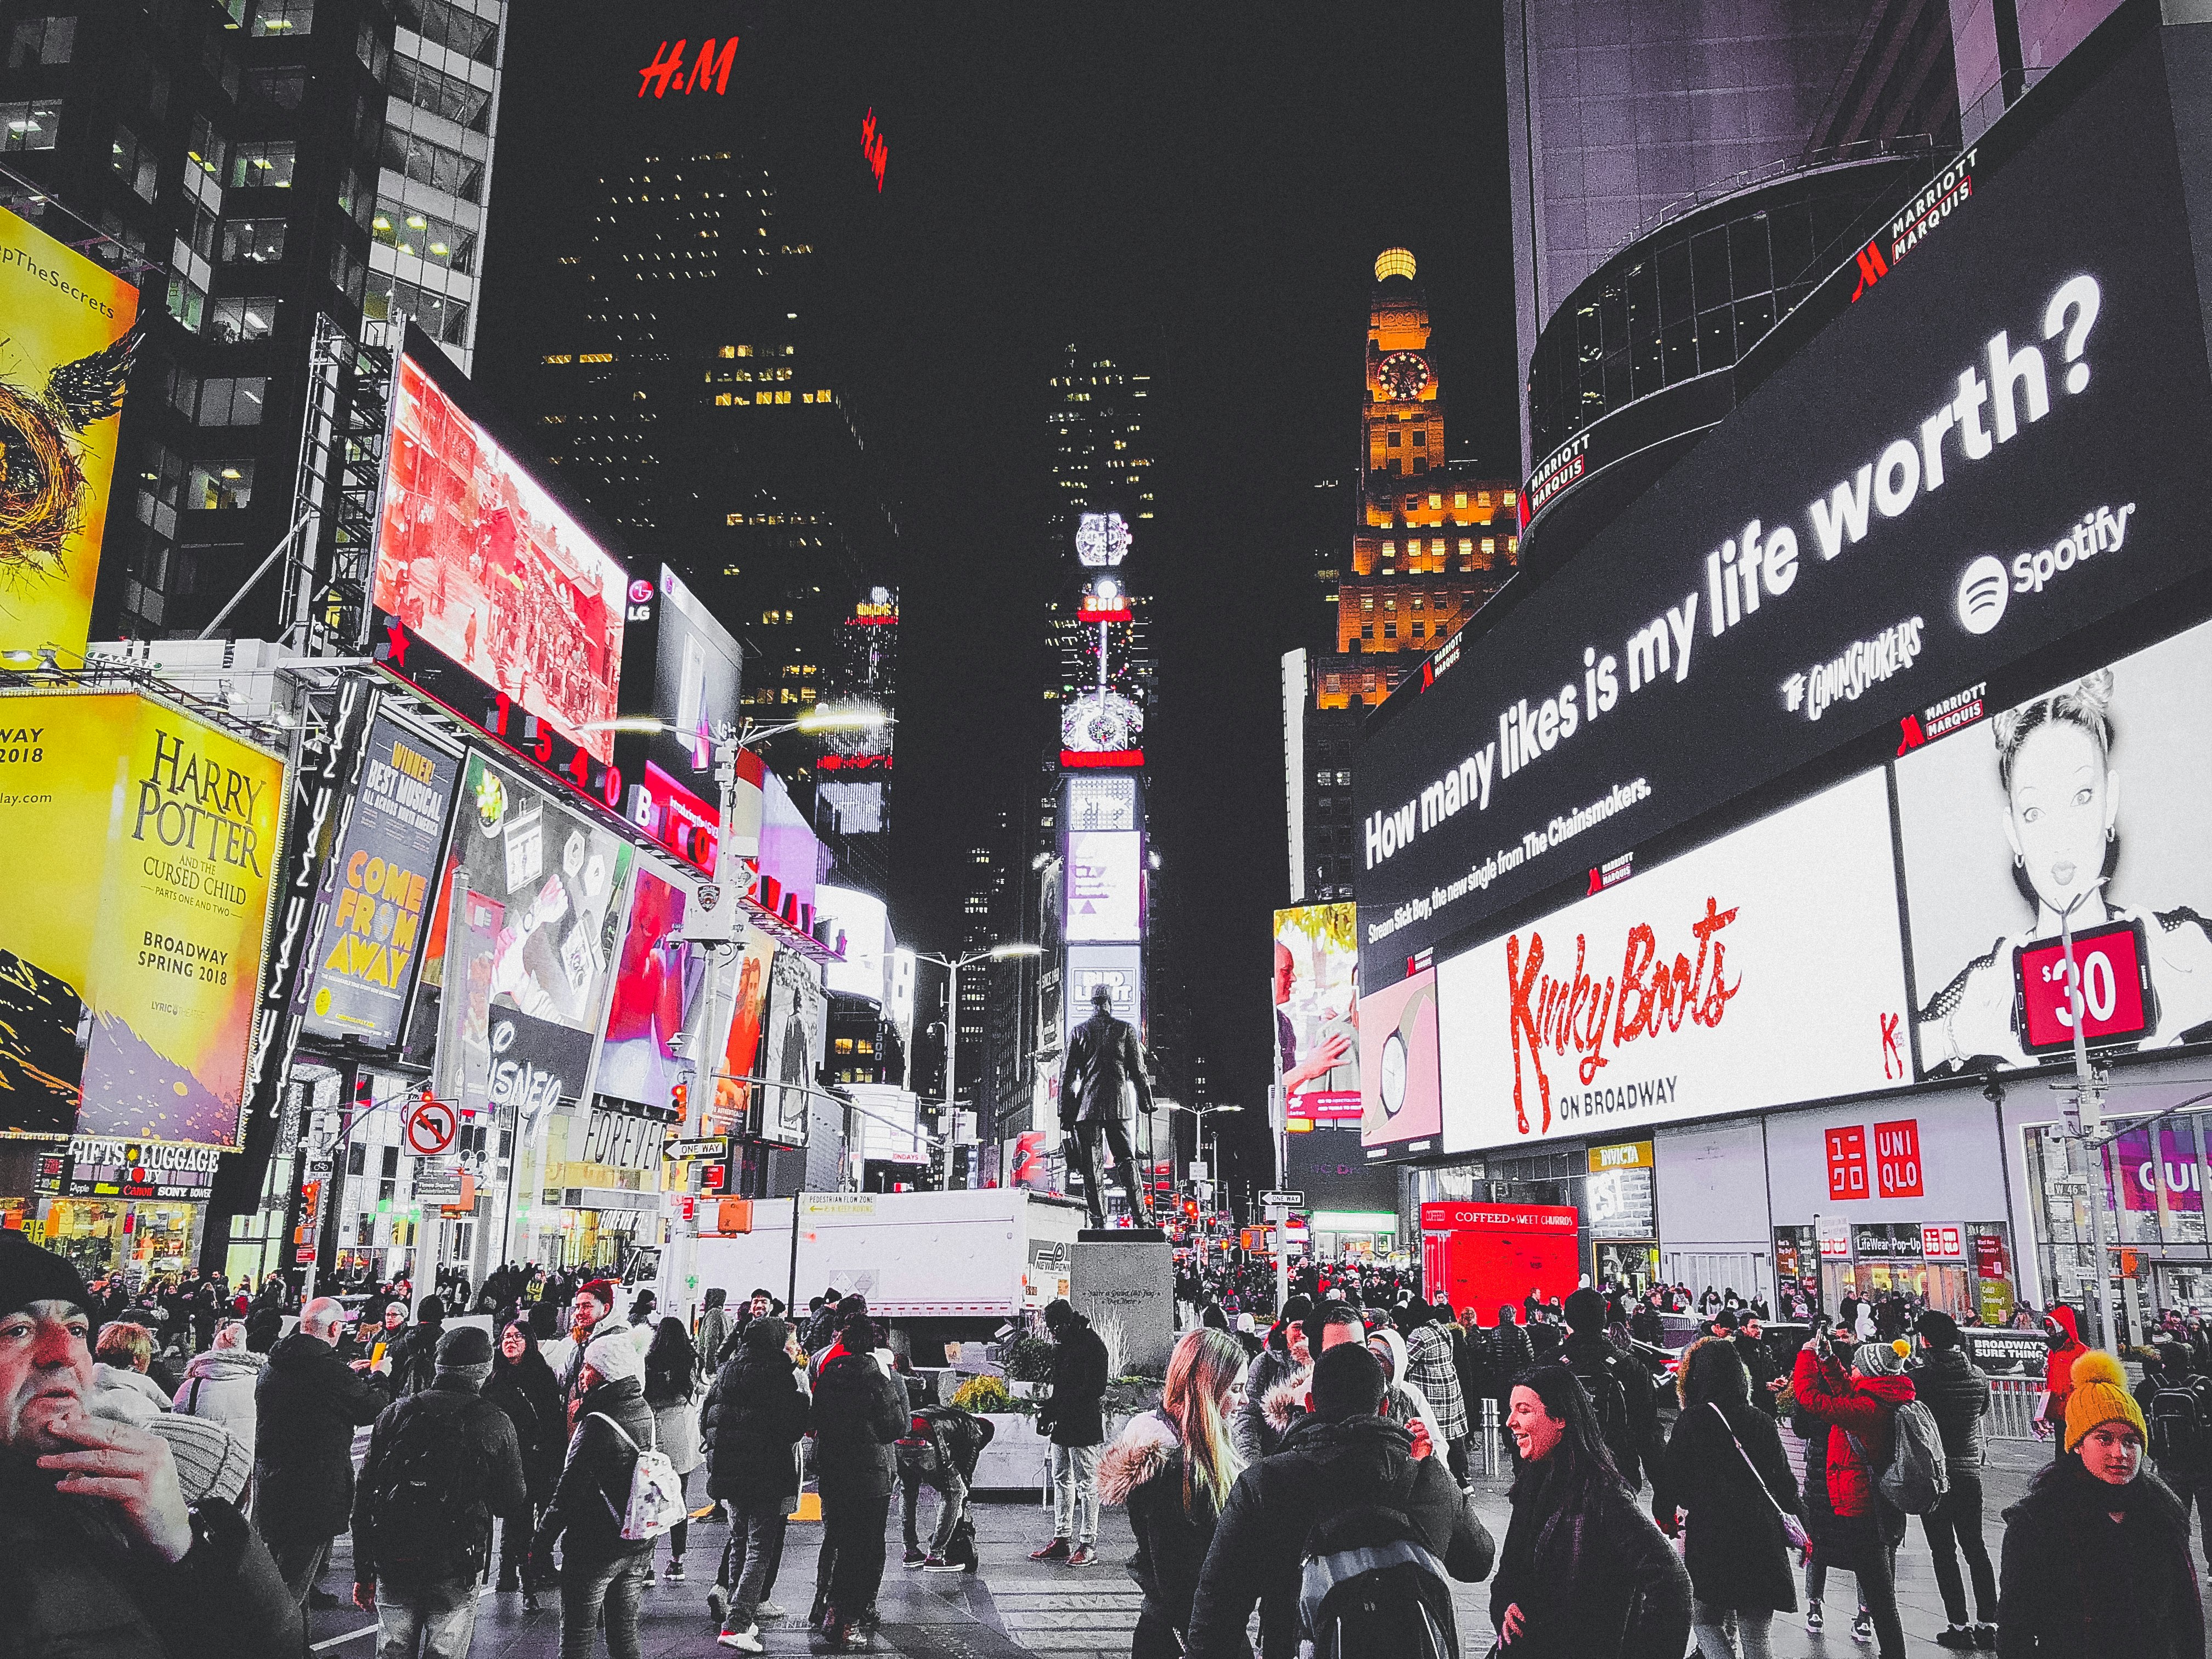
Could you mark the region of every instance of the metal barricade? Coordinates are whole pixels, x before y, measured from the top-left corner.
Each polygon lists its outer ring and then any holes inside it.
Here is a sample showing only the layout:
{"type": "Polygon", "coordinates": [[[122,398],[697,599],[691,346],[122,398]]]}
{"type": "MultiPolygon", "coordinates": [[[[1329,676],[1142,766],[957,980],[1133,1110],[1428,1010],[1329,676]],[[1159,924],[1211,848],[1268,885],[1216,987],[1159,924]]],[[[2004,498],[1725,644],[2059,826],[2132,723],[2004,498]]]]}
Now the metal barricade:
{"type": "Polygon", "coordinates": [[[2042,1379],[2000,1376],[1989,1378],[1992,1395],[1990,1410],[1984,1422],[1984,1432],[1991,1438],[2025,1441],[2035,1438],[2033,1427],[2038,1403],[2045,1391],[2042,1379]]]}
{"type": "Polygon", "coordinates": [[[1478,1437],[1481,1475],[1486,1479],[1493,1480],[1498,1475],[1500,1458],[1501,1419],[1497,1399],[1486,1397],[1480,1401],[1480,1430],[1478,1437]]]}

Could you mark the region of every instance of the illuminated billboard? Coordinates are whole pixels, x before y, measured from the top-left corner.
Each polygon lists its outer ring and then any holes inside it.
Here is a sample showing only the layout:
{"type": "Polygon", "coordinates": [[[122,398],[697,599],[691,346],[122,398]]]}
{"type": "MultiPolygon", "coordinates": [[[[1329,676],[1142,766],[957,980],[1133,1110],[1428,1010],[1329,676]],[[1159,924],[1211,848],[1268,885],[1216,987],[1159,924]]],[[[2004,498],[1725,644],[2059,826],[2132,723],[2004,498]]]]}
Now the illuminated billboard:
{"type": "Polygon", "coordinates": [[[1443,1150],[1488,1150],[1567,1137],[1620,1135],[1667,1123],[1880,1090],[1911,1082],[1902,943],[1886,780],[1869,772],[1441,963],[1435,973],[1442,1018],[1443,1150]]]}
{"type": "Polygon", "coordinates": [[[1442,1126],[1437,970],[1428,968],[1360,1000],[1358,1021],[1370,1038],[1360,1050],[1361,1146],[1374,1156],[1390,1150],[1435,1150],[1442,1126]]]}
{"type": "Polygon", "coordinates": [[[1079,515],[1074,539],[1079,561],[1086,568],[1109,568],[1118,566],[1130,551],[1133,538],[1125,518],[1119,513],[1085,513],[1079,515]]]}
{"type": "Polygon", "coordinates": [[[626,571],[463,404],[471,399],[465,378],[412,328],[394,371],[392,427],[384,477],[373,590],[379,663],[491,735],[520,758],[617,811],[624,804],[620,776],[612,765],[629,582],[626,571]]]}
{"type": "Polygon", "coordinates": [[[380,713],[369,729],[359,781],[318,905],[317,933],[304,985],[304,1031],[325,1039],[353,1039],[372,1048],[388,1048],[398,1041],[425,938],[429,902],[434,895],[447,819],[460,771],[460,761],[387,713],[380,713]]]}
{"type": "Polygon", "coordinates": [[[0,650],[33,651],[52,645],[73,661],[84,654],[112,479],[138,295],[130,283],[13,214],[0,209],[0,318],[6,319],[0,359],[0,650]]]}
{"type": "Polygon", "coordinates": [[[160,701],[131,693],[11,695],[0,703],[0,862],[21,875],[0,913],[0,1133],[91,1135],[235,1146],[283,807],[283,760],[160,701]]]}
{"type": "Polygon", "coordinates": [[[629,915],[611,998],[594,1087],[598,1094],[659,1109],[667,1108],[683,1073],[676,1046],[708,977],[705,953],[681,936],[686,899],[684,890],[641,864],[632,886],[629,915]]]}
{"type": "Polygon", "coordinates": [[[1134,941],[1141,937],[1142,890],[1141,834],[1133,830],[1076,830],[1068,832],[1065,938],[1070,944],[1134,941]]]}
{"type": "Polygon", "coordinates": [[[867,892],[823,884],[816,890],[817,916],[833,923],[832,941],[842,933],[844,946],[844,960],[825,964],[826,988],[834,993],[861,998],[886,1007],[890,993],[890,930],[884,901],[867,892]]]}
{"type": "Polygon", "coordinates": [[[1287,1115],[1313,1121],[1360,1118],[1358,1033],[1356,1014],[1358,948],[1354,907],[1350,902],[1300,907],[1275,912],[1273,994],[1276,1018],[1279,1073],[1287,1115]]]}
{"type": "Polygon", "coordinates": [[[761,1068],[761,1038],[771,968],[777,951],[774,941],[763,928],[751,928],[738,961],[732,1016],[711,1101],[705,1113],[704,1132],[712,1136],[750,1133],[749,1115],[754,1095],[750,1079],[763,1074],[761,1068]]]}
{"type": "Polygon", "coordinates": [[[620,774],[629,786],[622,809],[633,822],[695,866],[711,872],[712,848],[696,836],[695,820],[717,826],[714,733],[734,726],[738,715],[742,653],[736,641],[673,571],[664,564],[656,584],[641,576],[629,583],[620,708],[625,719],[657,720],[661,729],[617,733],[615,753],[620,774]]]}
{"type": "Polygon", "coordinates": [[[826,1052],[827,1000],[811,963],[793,951],[781,951],[772,964],[759,1060],[760,1075],[763,1078],[757,1133],[763,1141],[790,1146],[806,1145],[812,1094],[826,1052]]]}
{"type": "Polygon", "coordinates": [[[1065,1001],[1066,1036],[1072,1038],[1075,1029],[1091,1018],[1093,991],[1102,984],[1112,994],[1112,1015],[1135,1028],[1141,1042],[1144,1034],[1142,996],[1142,949],[1135,945],[1070,946],[1067,954],[1065,1001]]]}

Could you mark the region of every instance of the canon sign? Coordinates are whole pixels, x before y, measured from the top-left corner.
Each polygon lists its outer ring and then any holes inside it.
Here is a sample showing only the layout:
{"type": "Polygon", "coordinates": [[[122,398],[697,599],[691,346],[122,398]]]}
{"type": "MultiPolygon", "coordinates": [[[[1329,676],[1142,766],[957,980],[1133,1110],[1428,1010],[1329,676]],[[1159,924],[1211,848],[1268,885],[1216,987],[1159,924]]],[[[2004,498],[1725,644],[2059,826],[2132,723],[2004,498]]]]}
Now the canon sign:
{"type": "Polygon", "coordinates": [[[1356,757],[1363,983],[1370,992],[1403,975],[1420,954],[1723,803],[1856,741],[2203,568],[2212,557],[2212,520],[2198,483],[2212,459],[2212,405],[2163,69],[2148,38],[2006,161],[1989,162],[1944,229],[1744,398],[1735,413],[1566,566],[1465,642],[1455,665],[1394,698],[1356,757]]]}

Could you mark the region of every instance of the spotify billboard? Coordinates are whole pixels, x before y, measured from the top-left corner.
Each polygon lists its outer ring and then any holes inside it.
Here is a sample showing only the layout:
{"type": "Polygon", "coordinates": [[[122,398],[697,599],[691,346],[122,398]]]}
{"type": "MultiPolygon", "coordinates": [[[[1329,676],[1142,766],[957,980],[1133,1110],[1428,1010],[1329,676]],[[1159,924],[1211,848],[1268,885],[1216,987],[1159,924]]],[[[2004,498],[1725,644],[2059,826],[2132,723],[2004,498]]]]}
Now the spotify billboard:
{"type": "Polygon", "coordinates": [[[1375,719],[1355,757],[1355,869],[1363,990],[1370,994],[1427,966],[1437,945],[1469,943],[1572,881],[1602,886],[1604,866],[1733,800],[1825,759],[1875,763],[1990,693],[2032,690],[2035,659],[2212,566],[2212,393],[2160,29],[2143,10],[2120,15],[2031,92],[1984,142],[1972,198],[1743,398],[1734,413],[1560,570],[1444,646],[1375,719]]]}

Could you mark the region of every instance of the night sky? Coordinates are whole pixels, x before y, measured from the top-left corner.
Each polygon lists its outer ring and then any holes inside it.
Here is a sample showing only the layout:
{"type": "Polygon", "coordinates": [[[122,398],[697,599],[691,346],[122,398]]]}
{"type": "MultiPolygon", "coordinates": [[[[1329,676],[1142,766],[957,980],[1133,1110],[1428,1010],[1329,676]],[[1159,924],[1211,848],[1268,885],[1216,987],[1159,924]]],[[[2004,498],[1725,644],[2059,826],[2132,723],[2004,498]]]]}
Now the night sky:
{"type": "Polygon", "coordinates": [[[1246,1105],[1224,1139],[1261,1150],[1272,1050],[1270,911],[1287,901],[1278,658],[1288,647],[1321,645],[1331,629],[1304,549],[1316,480],[1352,477],[1372,257],[1394,242],[1414,250],[1434,318],[1451,454],[1508,476],[1518,459],[1500,28],[1496,9],[1454,0],[1263,6],[1214,4],[642,5],[520,0],[512,7],[477,365],[486,390],[510,399],[533,279],[573,233],[596,150],[676,117],[636,88],[661,39],[739,33],[738,71],[716,108],[682,111],[686,127],[726,120],[733,144],[761,136],[793,227],[835,262],[861,420],[888,461],[904,544],[892,915],[901,941],[941,952],[959,943],[960,852],[986,830],[991,808],[1034,796],[1044,603],[1054,576],[1040,551],[1048,453],[1043,409],[1058,351],[1076,339],[1152,358],[1158,520],[1141,532],[1129,574],[1154,594],[1161,703],[1146,738],[1160,888],[1183,938],[1194,1048],[1207,1057],[1214,1097],[1246,1105]],[[860,122],[872,106],[890,151],[880,195],[861,151],[860,122]]]}

